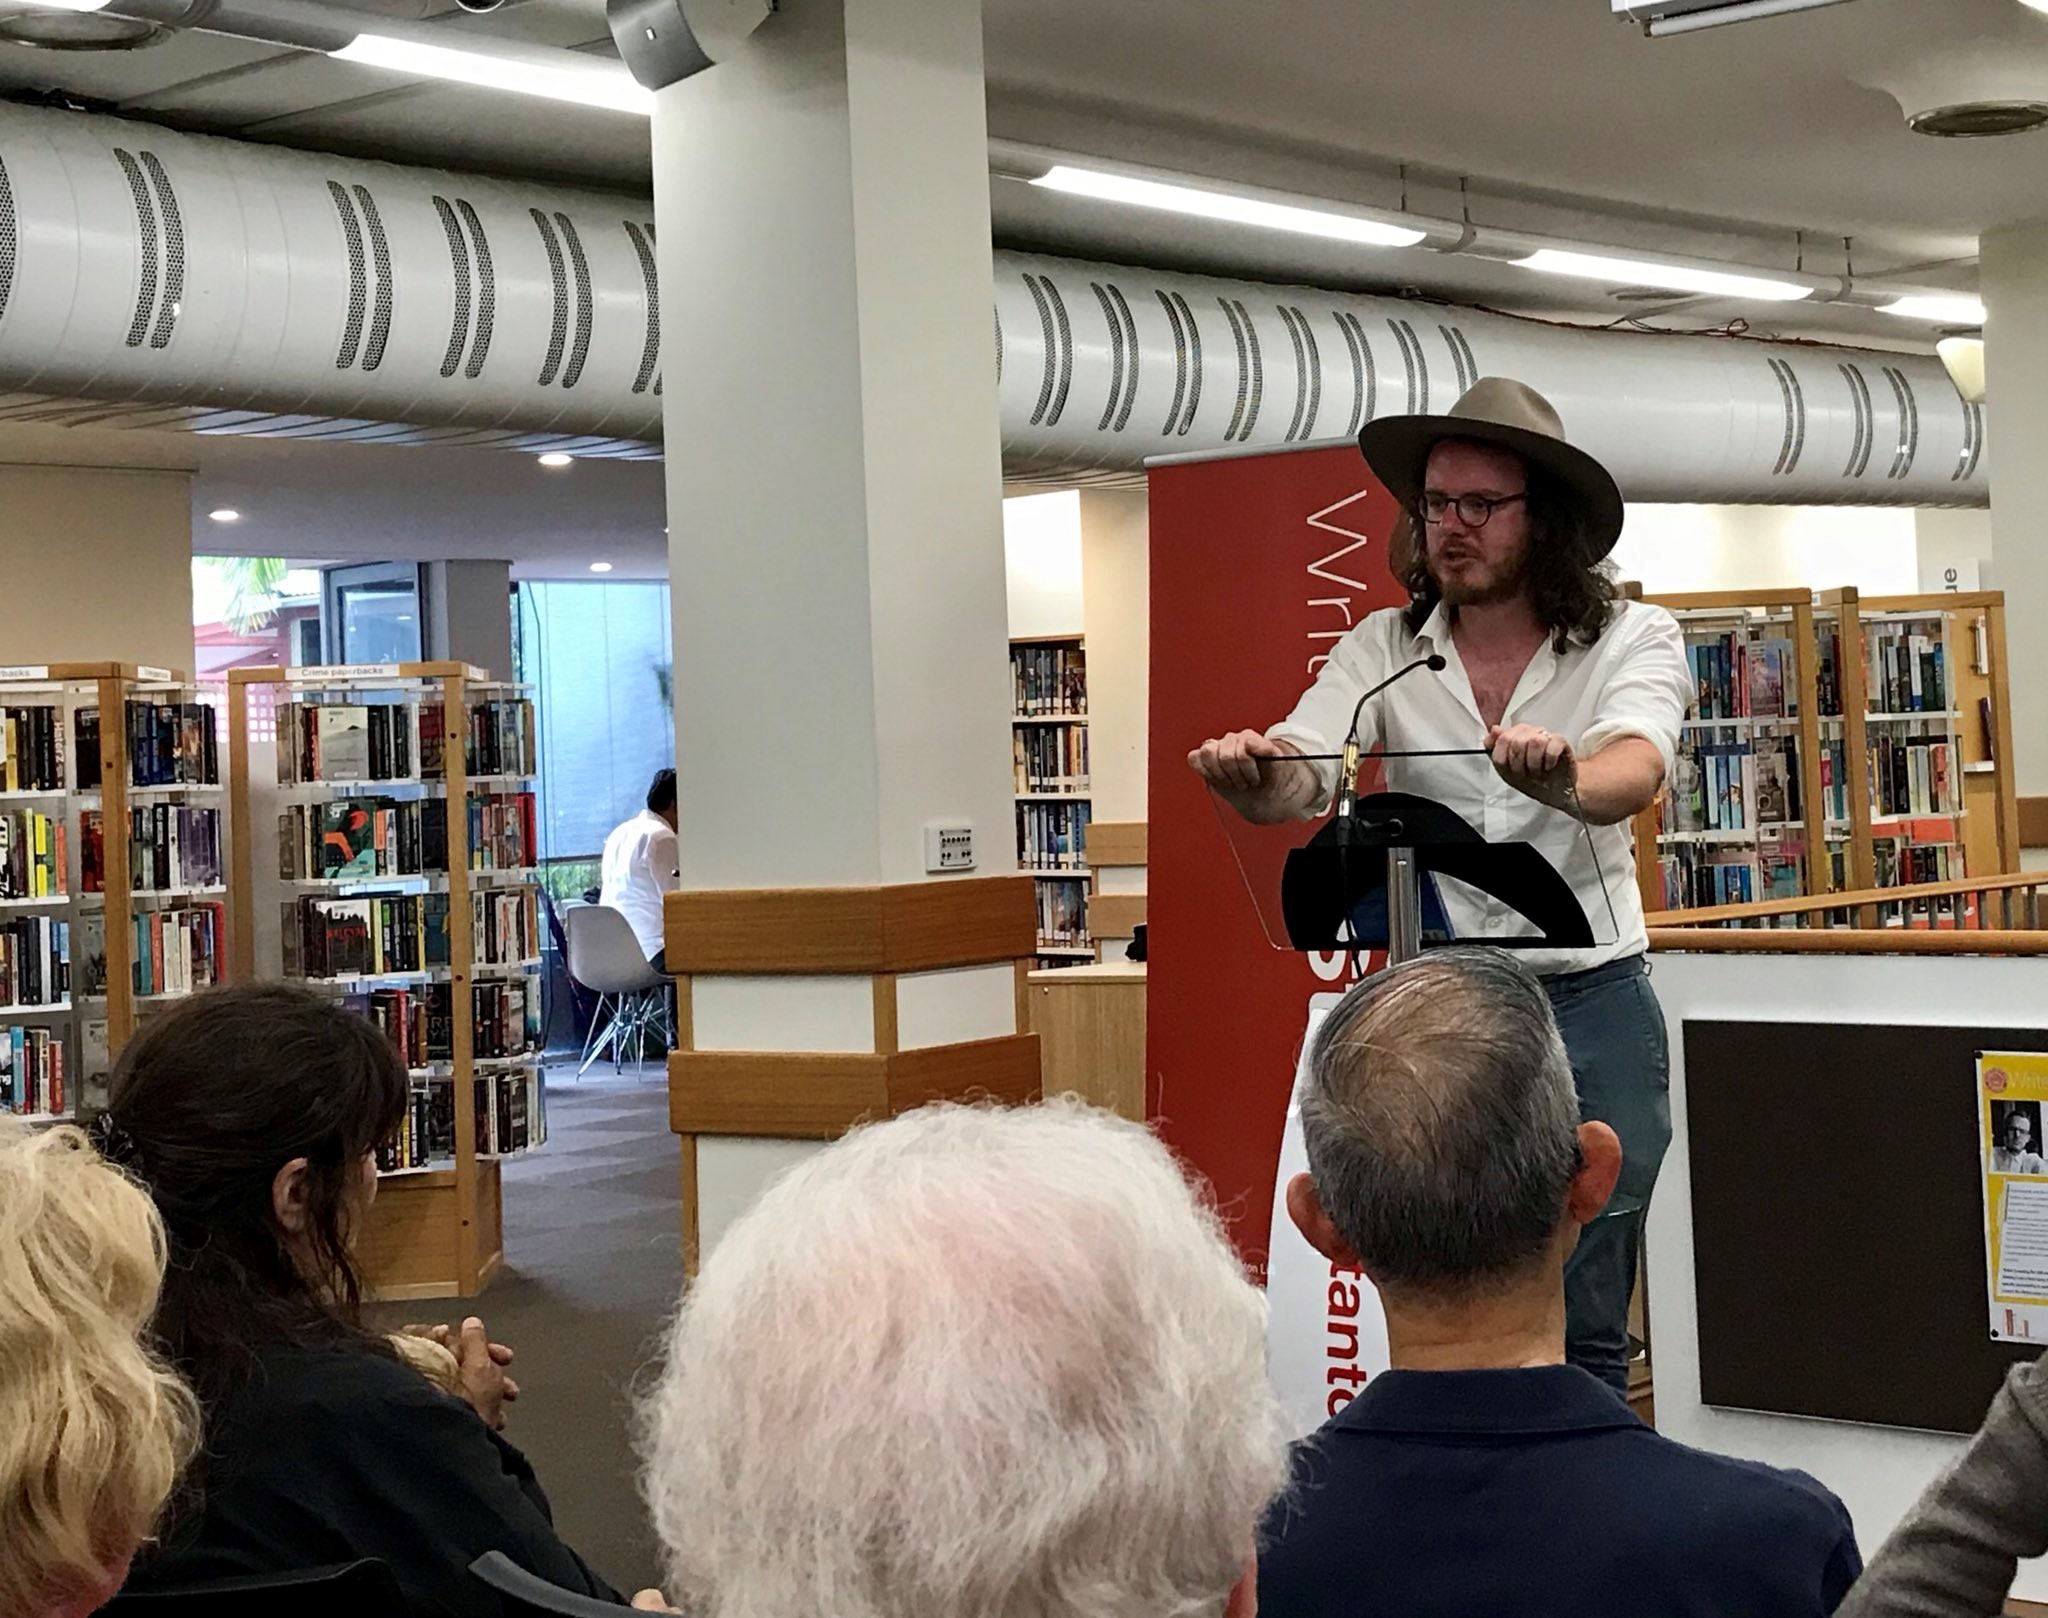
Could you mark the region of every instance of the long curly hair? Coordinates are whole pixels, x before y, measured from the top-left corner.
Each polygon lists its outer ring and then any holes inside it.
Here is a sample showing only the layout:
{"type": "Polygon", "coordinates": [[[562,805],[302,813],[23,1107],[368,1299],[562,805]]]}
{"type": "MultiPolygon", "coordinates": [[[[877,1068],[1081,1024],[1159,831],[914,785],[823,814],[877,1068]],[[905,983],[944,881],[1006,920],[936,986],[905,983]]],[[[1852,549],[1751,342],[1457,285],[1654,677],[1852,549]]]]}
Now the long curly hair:
{"type": "MultiPolygon", "coordinates": [[[[1553,637],[1554,650],[1562,654],[1573,640],[1588,646],[1597,640],[1613,618],[1616,596],[1613,569],[1599,555],[1585,514],[1564,485],[1536,464],[1527,465],[1528,582],[1536,615],[1553,637]]],[[[1396,577],[1411,594],[1404,620],[1411,635],[1420,631],[1441,600],[1442,592],[1429,570],[1423,523],[1412,511],[1404,511],[1390,542],[1390,561],[1396,577]]]]}

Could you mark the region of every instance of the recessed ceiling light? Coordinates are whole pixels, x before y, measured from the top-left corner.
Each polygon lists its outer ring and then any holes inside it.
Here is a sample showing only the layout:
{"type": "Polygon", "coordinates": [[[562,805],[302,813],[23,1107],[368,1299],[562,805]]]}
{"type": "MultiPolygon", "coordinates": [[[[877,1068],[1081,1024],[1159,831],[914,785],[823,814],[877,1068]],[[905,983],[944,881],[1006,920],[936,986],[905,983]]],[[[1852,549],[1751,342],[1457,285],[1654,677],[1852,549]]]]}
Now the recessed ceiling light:
{"type": "Polygon", "coordinates": [[[1882,306],[1880,312],[1911,318],[1962,326],[1983,326],[1988,314],[1981,300],[1967,295],[1907,295],[1882,306]]]}
{"type": "Polygon", "coordinates": [[[573,464],[574,457],[566,453],[552,452],[540,455],[538,459],[541,466],[552,469],[564,468],[573,464]]]}
{"type": "Polygon", "coordinates": [[[241,514],[237,509],[224,507],[213,510],[209,513],[211,520],[218,523],[231,524],[241,520],[241,514]]]}
{"type": "Polygon", "coordinates": [[[603,574],[613,571],[613,563],[601,561],[589,564],[589,570],[594,573],[603,574]]]}
{"type": "Polygon", "coordinates": [[[1746,273],[1560,249],[1547,248],[1513,261],[1522,267],[1554,274],[1611,282],[1616,284],[1765,301],[1799,301],[1813,296],[1813,287],[1746,273]]]}
{"type": "Polygon", "coordinates": [[[1098,200],[1167,211],[1226,222],[1381,247],[1415,246],[1427,239],[1424,231],[1357,214],[1288,203],[1229,191],[1176,184],[1059,163],[1030,183],[1038,187],[1098,200]]]}

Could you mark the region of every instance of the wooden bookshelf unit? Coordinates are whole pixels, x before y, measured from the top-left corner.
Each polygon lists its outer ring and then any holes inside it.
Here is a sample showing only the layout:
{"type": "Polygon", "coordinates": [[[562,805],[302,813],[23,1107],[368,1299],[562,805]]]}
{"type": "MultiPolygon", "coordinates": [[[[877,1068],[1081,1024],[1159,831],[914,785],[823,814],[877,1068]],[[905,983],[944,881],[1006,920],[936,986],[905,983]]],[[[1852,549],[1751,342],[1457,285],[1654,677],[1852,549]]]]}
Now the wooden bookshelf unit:
{"type": "Polygon", "coordinates": [[[1086,658],[1084,638],[1077,634],[1012,638],[1013,732],[1018,866],[1033,875],[1039,914],[1039,967],[1050,968],[1081,964],[1095,960],[1089,922],[1091,883],[1083,852],[1091,812],[1086,658]]]}
{"type": "Polygon", "coordinates": [[[383,1300],[477,1295],[504,1262],[500,1158],[536,1148],[546,1139],[539,1043],[540,922],[531,797],[535,759],[529,688],[493,682],[481,669],[449,661],[360,667],[234,670],[230,685],[232,973],[237,981],[281,975],[339,995],[387,1030],[408,1064],[414,1104],[399,1138],[387,1151],[362,1248],[372,1290],[383,1300]],[[276,717],[276,747],[252,745],[252,713],[265,707],[276,717]]]}
{"type": "Polygon", "coordinates": [[[144,1015],[217,982],[226,971],[225,845],[217,741],[218,694],[189,682],[180,671],[115,661],[0,668],[0,957],[0,1110],[44,1122],[84,1117],[105,1105],[108,1071],[144,1015]],[[32,988],[23,955],[34,957],[32,988]]]}

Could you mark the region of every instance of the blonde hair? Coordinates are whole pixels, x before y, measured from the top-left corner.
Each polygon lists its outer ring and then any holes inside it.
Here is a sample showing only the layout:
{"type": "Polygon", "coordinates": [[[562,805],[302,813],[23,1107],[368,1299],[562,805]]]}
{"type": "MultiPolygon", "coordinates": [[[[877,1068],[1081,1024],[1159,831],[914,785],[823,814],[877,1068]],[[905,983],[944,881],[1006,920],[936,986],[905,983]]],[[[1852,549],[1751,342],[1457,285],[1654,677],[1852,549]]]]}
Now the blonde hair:
{"type": "Polygon", "coordinates": [[[157,1305],[167,1251],[163,1228],[148,1194],[101,1158],[81,1131],[68,1125],[40,1131],[0,1115],[0,1411],[0,1613],[30,1613],[101,1588],[152,1530],[199,1431],[196,1403],[181,1379],[141,1340],[157,1305]]]}

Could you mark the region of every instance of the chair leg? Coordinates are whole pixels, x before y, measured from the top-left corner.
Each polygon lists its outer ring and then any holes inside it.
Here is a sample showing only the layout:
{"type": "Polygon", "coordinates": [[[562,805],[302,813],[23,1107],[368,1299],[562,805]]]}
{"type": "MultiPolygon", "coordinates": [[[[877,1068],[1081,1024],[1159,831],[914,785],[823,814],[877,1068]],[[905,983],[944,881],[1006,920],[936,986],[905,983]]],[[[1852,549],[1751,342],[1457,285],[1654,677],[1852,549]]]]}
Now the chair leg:
{"type": "Polygon", "coordinates": [[[582,1059],[576,1075],[579,1080],[596,1059],[603,1053],[606,1042],[615,1037],[618,1020],[618,1008],[615,997],[600,995],[593,1016],[582,1059]],[[614,999],[611,1017],[605,1021],[606,999],[614,999]]]}

